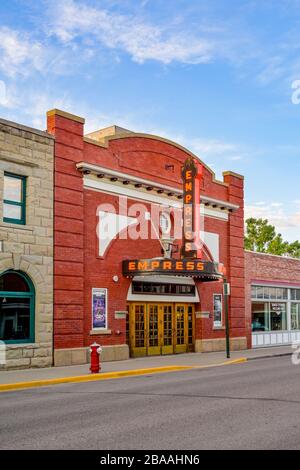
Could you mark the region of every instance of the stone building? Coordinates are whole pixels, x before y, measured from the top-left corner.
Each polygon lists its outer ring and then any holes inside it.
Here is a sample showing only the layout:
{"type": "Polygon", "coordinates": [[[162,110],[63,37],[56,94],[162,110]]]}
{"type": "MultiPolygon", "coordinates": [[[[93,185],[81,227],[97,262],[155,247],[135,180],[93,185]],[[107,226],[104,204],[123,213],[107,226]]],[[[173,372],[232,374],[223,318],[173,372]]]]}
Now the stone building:
{"type": "Polygon", "coordinates": [[[0,336],[2,351],[5,350],[5,360],[1,361],[0,368],[8,369],[13,368],[44,367],[52,365],[53,311],[53,158],[54,138],[47,133],[12,122],[0,119],[0,336]]]}

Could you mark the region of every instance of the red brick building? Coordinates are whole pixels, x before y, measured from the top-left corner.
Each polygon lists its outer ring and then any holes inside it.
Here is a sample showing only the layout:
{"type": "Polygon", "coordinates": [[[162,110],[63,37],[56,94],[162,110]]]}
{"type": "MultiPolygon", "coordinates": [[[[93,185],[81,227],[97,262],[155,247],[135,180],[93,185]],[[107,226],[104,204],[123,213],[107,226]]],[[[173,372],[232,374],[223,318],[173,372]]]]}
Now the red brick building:
{"type": "Polygon", "coordinates": [[[296,259],[251,252],[245,251],[245,257],[246,319],[246,330],[248,334],[248,347],[264,347],[288,344],[295,342],[300,341],[300,260],[296,259]]]}
{"type": "MultiPolygon", "coordinates": [[[[48,131],[55,136],[54,207],[54,356],[56,365],[86,362],[88,347],[95,340],[104,347],[103,360],[120,359],[138,355],[220,350],[225,348],[223,282],[217,270],[221,263],[225,266],[227,279],[231,286],[231,294],[229,299],[231,344],[234,349],[244,349],[250,340],[249,324],[245,322],[244,190],[243,176],[225,171],[222,181],[217,181],[212,170],[202,163],[203,173],[200,190],[201,236],[203,243],[203,264],[190,274],[177,272],[171,274],[160,270],[172,262],[180,270],[184,261],[180,255],[181,240],[178,234],[178,215],[182,210],[182,186],[181,169],[188,157],[194,157],[188,150],[175,143],[156,136],[133,133],[115,126],[84,136],[84,119],[58,110],[48,112],[48,131]],[[130,260],[138,261],[137,267],[149,270],[129,276],[127,270],[130,260]],[[207,267],[213,271],[206,277],[198,271],[207,267]],[[139,260],[154,260],[154,265],[140,264],[139,260]]],[[[193,265],[184,265],[193,270],[193,265]]]]}

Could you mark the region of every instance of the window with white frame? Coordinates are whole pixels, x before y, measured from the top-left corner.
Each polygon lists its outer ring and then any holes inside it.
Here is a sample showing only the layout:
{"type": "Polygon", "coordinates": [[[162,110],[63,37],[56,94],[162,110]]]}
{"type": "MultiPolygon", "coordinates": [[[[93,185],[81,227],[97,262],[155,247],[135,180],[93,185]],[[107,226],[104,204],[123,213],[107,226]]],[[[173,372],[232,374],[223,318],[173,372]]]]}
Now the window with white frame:
{"type": "Polygon", "coordinates": [[[300,330],[300,289],[291,289],[291,329],[294,330],[300,330]]]}
{"type": "Polygon", "coordinates": [[[171,219],[170,213],[168,211],[164,211],[160,213],[160,219],[159,223],[160,225],[160,229],[162,236],[169,237],[171,233],[172,224],[171,219]]]}
{"type": "Polygon", "coordinates": [[[300,330],[300,288],[295,288],[271,286],[252,285],[251,291],[252,305],[252,331],[256,333],[274,331],[300,330]]]}

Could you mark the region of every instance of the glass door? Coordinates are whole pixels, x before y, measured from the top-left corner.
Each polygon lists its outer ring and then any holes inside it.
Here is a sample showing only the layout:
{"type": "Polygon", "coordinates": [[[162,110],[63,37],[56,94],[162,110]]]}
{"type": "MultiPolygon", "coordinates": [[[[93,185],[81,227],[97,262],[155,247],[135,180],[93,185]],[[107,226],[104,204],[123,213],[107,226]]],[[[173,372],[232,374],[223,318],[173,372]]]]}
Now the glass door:
{"type": "Polygon", "coordinates": [[[188,352],[193,352],[194,350],[194,340],[195,322],[194,309],[194,305],[190,304],[191,305],[187,305],[187,326],[188,330],[187,334],[188,338],[187,346],[188,352]]]}
{"type": "Polygon", "coordinates": [[[161,312],[162,318],[161,322],[162,328],[162,339],[161,354],[165,355],[173,353],[174,333],[173,320],[173,304],[163,304],[161,307],[161,312]]]}
{"type": "Polygon", "coordinates": [[[182,353],[194,351],[194,326],[195,322],[194,317],[194,307],[192,304],[152,303],[134,303],[129,306],[129,315],[127,319],[127,339],[130,343],[130,352],[132,357],[140,357],[148,355],[164,355],[176,353],[182,353]]]}
{"type": "Polygon", "coordinates": [[[148,304],[148,326],[147,343],[148,355],[157,355],[161,354],[161,343],[160,338],[161,340],[161,322],[159,318],[159,313],[160,307],[156,304],[148,304]]]}
{"type": "Polygon", "coordinates": [[[131,357],[141,357],[147,355],[146,328],[146,316],[147,304],[135,303],[131,305],[130,326],[130,335],[131,357]]]}
{"type": "Polygon", "coordinates": [[[187,333],[187,317],[186,312],[187,314],[186,305],[184,304],[175,304],[175,321],[176,327],[175,334],[175,338],[174,353],[182,353],[187,352],[187,344],[188,340],[187,333]]]}

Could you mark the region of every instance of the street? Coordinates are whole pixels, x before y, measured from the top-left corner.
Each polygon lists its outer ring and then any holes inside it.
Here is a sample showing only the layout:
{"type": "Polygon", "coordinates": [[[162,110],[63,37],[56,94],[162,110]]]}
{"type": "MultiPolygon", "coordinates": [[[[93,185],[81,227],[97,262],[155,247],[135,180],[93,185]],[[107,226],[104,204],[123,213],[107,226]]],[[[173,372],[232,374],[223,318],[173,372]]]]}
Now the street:
{"type": "Polygon", "coordinates": [[[12,392],[0,393],[0,449],[108,449],[112,450],[139,449],[161,450],[178,449],[300,449],[300,366],[292,365],[290,356],[250,361],[243,364],[204,369],[77,384],[69,384],[12,392]]]}

